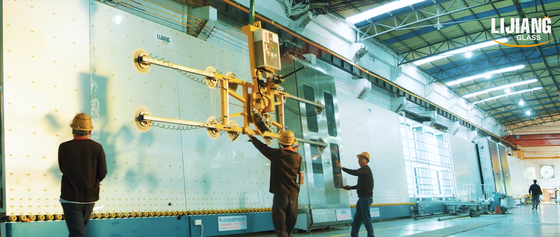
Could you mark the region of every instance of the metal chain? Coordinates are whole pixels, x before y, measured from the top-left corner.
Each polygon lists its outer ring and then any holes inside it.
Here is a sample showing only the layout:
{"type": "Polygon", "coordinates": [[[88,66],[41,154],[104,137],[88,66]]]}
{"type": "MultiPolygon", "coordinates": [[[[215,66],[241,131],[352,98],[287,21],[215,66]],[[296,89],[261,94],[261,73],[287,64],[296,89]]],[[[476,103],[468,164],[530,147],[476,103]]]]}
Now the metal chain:
{"type": "MultiPolygon", "coordinates": [[[[185,72],[178,69],[175,69],[177,72],[190,79],[194,81],[203,85],[207,85],[206,82],[206,78],[204,77],[200,78],[196,78],[193,73],[185,72]]],[[[161,61],[167,64],[170,64],[170,62],[165,60],[164,58],[159,58],[158,55],[153,56],[155,55],[150,54],[150,57],[157,60],[161,61]]]]}
{"type": "Polygon", "coordinates": [[[318,114],[316,110],[311,111],[313,112],[307,113],[300,112],[296,109],[291,107],[287,104],[285,104],[285,109],[297,115],[306,117],[309,116],[316,116],[318,114]]]}
{"type": "MultiPolygon", "coordinates": [[[[160,128],[174,130],[195,130],[204,128],[207,126],[212,124],[212,122],[206,123],[200,125],[194,126],[196,125],[175,125],[164,123],[152,121],[152,126],[154,126],[160,128]]],[[[203,85],[207,85],[205,77],[202,77],[196,78],[194,74],[192,73],[182,71],[178,69],[174,69],[178,72],[184,76],[194,81],[203,85]]],[[[170,62],[165,60],[165,58],[159,58],[158,55],[154,55],[150,54],[149,56],[154,59],[161,61],[167,64],[170,64],[170,62]]],[[[226,131],[223,130],[219,130],[220,134],[222,134],[226,131]]],[[[221,119],[218,119],[217,123],[221,123],[221,119]]],[[[220,82],[219,87],[221,87],[221,83],[220,82]]]]}
{"type": "MultiPolygon", "coordinates": [[[[204,123],[200,125],[180,125],[164,123],[155,121],[151,121],[152,125],[152,126],[165,129],[174,130],[185,130],[183,131],[190,130],[195,130],[205,128],[210,125],[214,124],[214,121],[206,123],[204,123]]],[[[221,119],[217,119],[217,123],[221,123],[221,119]]],[[[224,132],[224,130],[220,130],[220,134],[224,132]]]]}

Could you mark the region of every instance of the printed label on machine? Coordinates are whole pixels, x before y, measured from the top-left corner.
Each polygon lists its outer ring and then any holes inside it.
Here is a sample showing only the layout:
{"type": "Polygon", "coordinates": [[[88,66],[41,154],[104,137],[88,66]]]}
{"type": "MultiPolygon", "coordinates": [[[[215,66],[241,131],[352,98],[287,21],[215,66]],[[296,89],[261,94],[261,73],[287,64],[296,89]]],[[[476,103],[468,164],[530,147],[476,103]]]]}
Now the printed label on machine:
{"type": "Polygon", "coordinates": [[[375,217],[380,217],[380,212],[379,207],[373,207],[375,208],[370,208],[370,214],[372,218],[375,217]]]}
{"type": "Polygon", "coordinates": [[[336,217],[337,221],[347,220],[351,220],[352,219],[351,214],[351,209],[347,208],[349,209],[337,209],[336,212],[336,217]]]}
{"type": "Polygon", "coordinates": [[[156,45],[161,46],[167,47],[171,47],[172,46],[171,41],[171,37],[167,35],[162,34],[156,31],[155,33],[156,41],[156,45]]]}
{"type": "Polygon", "coordinates": [[[220,231],[242,230],[247,229],[247,223],[246,216],[229,216],[225,217],[218,217],[218,223],[219,231],[220,231]]]}

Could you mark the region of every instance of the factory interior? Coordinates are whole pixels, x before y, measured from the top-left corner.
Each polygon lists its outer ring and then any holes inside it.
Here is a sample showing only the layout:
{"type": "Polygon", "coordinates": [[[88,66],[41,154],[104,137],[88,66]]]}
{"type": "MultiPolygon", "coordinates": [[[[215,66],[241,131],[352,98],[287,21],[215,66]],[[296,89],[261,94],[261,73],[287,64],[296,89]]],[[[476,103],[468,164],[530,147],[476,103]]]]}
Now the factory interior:
{"type": "Polygon", "coordinates": [[[271,237],[276,236],[362,237],[513,236],[560,236],[560,37],[560,1],[554,0],[112,0],[0,0],[0,140],[1,144],[0,237],[57,236],[123,237],[150,236],[180,237],[225,236],[271,237]]]}

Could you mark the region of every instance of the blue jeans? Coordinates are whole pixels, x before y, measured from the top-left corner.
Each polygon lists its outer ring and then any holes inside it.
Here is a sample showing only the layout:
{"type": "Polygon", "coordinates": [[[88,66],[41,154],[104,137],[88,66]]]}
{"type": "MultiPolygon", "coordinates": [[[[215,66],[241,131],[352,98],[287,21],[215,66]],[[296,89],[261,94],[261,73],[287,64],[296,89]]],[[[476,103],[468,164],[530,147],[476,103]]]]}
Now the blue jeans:
{"type": "Polygon", "coordinates": [[[372,225],[371,217],[370,212],[370,207],[372,203],[372,197],[360,197],[357,202],[356,206],[356,210],[352,224],[351,237],[357,237],[362,223],[363,223],[367,231],[367,237],[374,237],[374,233],[372,225]]]}
{"type": "Polygon", "coordinates": [[[533,195],[532,197],[533,207],[534,209],[538,208],[538,206],[540,202],[540,195],[533,195]]]}
{"type": "Polygon", "coordinates": [[[94,204],[81,204],[65,203],[61,203],[62,205],[65,218],[69,233],[69,237],[87,237],[86,232],[90,216],[93,210],[94,204]]]}

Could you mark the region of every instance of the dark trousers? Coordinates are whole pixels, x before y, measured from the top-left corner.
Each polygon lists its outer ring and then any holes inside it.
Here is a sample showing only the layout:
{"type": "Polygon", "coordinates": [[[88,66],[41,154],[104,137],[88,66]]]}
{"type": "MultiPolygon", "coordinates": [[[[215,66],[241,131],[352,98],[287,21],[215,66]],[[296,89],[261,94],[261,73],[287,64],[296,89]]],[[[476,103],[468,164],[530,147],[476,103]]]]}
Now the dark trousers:
{"type": "Polygon", "coordinates": [[[535,210],[538,206],[540,202],[540,195],[533,195],[532,198],[533,207],[535,210]]]}
{"type": "Polygon", "coordinates": [[[367,237],[373,237],[374,233],[372,225],[370,210],[370,207],[372,203],[372,197],[360,197],[357,202],[356,206],[356,210],[352,224],[351,237],[357,237],[362,223],[363,223],[367,231],[367,237]]]}
{"type": "Polygon", "coordinates": [[[64,215],[69,232],[69,237],[86,237],[86,231],[90,216],[93,210],[94,204],[81,204],[65,203],[61,203],[63,208],[64,215]]]}
{"type": "Polygon", "coordinates": [[[275,229],[275,232],[278,237],[291,237],[294,228],[296,223],[298,210],[298,196],[290,196],[286,195],[274,194],[273,200],[272,215],[273,224],[275,229]]]}

